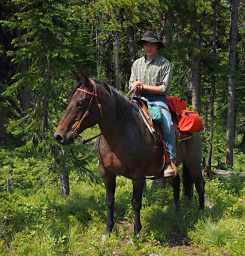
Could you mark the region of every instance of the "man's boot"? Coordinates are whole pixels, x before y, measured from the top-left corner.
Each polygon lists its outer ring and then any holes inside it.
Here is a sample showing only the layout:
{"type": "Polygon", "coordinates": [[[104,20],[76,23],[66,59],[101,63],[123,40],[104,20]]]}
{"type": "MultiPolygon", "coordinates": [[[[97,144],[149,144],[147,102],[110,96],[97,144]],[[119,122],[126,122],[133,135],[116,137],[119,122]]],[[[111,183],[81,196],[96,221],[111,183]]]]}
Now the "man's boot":
{"type": "Polygon", "coordinates": [[[177,174],[177,168],[175,162],[172,160],[170,160],[170,162],[164,170],[164,177],[175,177],[177,174]]]}

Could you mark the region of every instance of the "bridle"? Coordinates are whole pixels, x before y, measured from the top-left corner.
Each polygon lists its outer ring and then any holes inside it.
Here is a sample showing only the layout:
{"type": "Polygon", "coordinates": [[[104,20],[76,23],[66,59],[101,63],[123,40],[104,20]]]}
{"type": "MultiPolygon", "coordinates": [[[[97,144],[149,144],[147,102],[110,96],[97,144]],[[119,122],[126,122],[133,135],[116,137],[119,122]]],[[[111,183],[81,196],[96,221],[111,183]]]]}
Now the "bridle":
{"type": "Polygon", "coordinates": [[[93,91],[91,92],[84,89],[82,89],[78,87],[76,90],[77,91],[79,91],[89,95],[91,95],[91,97],[86,110],[80,118],[80,119],[76,121],[72,127],[72,131],[73,135],[78,135],[78,132],[83,122],[88,115],[90,111],[91,106],[94,99],[96,100],[96,103],[100,113],[100,118],[102,115],[102,107],[98,99],[97,89],[95,81],[91,79],[89,79],[89,80],[93,87],[93,91]]]}

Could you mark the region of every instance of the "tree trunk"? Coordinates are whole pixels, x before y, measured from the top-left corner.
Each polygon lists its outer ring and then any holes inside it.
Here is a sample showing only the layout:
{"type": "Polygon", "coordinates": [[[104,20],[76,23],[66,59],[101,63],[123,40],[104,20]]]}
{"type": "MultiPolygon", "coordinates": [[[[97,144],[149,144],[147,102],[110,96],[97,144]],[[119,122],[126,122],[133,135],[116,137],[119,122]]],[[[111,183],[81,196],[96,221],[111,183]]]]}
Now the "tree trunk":
{"type": "Polygon", "coordinates": [[[160,33],[160,38],[161,38],[163,42],[166,47],[171,47],[173,42],[172,38],[173,34],[173,26],[174,22],[173,15],[174,15],[171,9],[170,11],[166,12],[167,11],[163,11],[161,14],[160,22],[161,26],[160,33]]]}
{"type": "Polygon", "coordinates": [[[47,63],[46,64],[45,76],[44,77],[45,81],[45,85],[46,89],[43,93],[43,104],[42,108],[43,113],[42,128],[42,132],[46,132],[48,130],[49,120],[49,97],[48,88],[52,87],[51,86],[51,70],[49,57],[47,54],[46,59],[47,63]]]}
{"type": "Polygon", "coordinates": [[[227,121],[226,136],[227,140],[226,155],[226,163],[229,168],[233,167],[233,154],[235,134],[235,90],[236,56],[236,50],[238,31],[238,14],[239,0],[231,0],[231,22],[230,35],[229,58],[229,63],[228,86],[228,102],[227,121]]]}
{"type": "Polygon", "coordinates": [[[191,79],[192,89],[192,106],[194,111],[200,112],[201,110],[201,86],[200,67],[200,58],[196,56],[192,58],[192,69],[191,67],[192,73],[191,79]]]}
{"type": "Polygon", "coordinates": [[[214,107],[215,89],[215,82],[216,84],[215,78],[213,78],[213,82],[211,86],[212,86],[211,88],[210,101],[209,99],[210,105],[210,127],[209,134],[208,149],[207,164],[206,169],[207,167],[207,173],[208,177],[211,177],[211,172],[212,160],[213,144],[214,126],[215,119],[214,116],[214,107]]]}
{"type": "Polygon", "coordinates": [[[120,75],[121,81],[121,89],[124,90],[125,90],[125,85],[127,89],[127,87],[131,72],[131,68],[133,63],[136,58],[136,50],[135,35],[135,31],[134,27],[130,26],[129,26],[125,32],[127,37],[126,36],[125,52],[127,53],[126,58],[123,58],[123,59],[120,64],[121,64],[121,77],[120,75]]]}
{"type": "Polygon", "coordinates": [[[61,189],[61,194],[64,196],[68,196],[70,193],[69,176],[69,174],[67,169],[64,165],[64,167],[60,175],[61,189]]]}
{"type": "MultiPolygon", "coordinates": [[[[208,149],[207,164],[206,169],[207,167],[207,173],[208,177],[211,177],[212,156],[213,149],[213,145],[214,125],[215,120],[214,115],[214,102],[216,91],[216,76],[214,71],[213,73],[211,83],[211,89],[209,98],[210,114],[210,121],[209,134],[208,149]]],[[[213,8],[214,12],[213,17],[213,35],[212,46],[213,56],[216,61],[217,53],[217,49],[218,31],[217,20],[218,8],[219,0],[215,0],[213,3],[213,8]]]]}
{"type": "Polygon", "coordinates": [[[243,135],[241,143],[241,147],[245,148],[245,130],[244,128],[243,135]]]}
{"type": "Polygon", "coordinates": [[[120,78],[119,61],[119,35],[117,32],[115,35],[114,45],[113,49],[114,47],[114,58],[115,80],[115,87],[118,89],[120,89],[120,78]]]}
{"type": "Polygon", "coordinates": [[[13,184],[13,172],[11,169],[8,174],[7,181],[7,192],[11,193],[12,192],[14,187],[13,184]]]}
{"type": "Polygon", "coordinates": [[[97,79],[101,79],[101,64],[102,66],[101,58],[100,43],[99,38],[99,34],[97,26],[96,27],[96,48],[97,54],[96,58],[97,60],[96,69],[97,69],[96,71],[97,79]]]}
{"type": "Polygon", "coordinates": [[[200,24],[195,23],[194,26],[194,33],[196,34],[196,38],[194,40],[194,48],[195,52],[192,54],[191,67],[191,75],[192,95],[192,106],[194,111],[200,112],[201,110],[201,76],[200,71],[201,73],[200,66],[200,55],[199,51],[201,46],[200,33],[200,24]]]}
{"type": "MultiPolygon", "coordinates": [[[[136,53],[136,47],[134,37],[135,30],[134,29],[131,25],[129,28],[128,26],[127,33],[128,50],[129,60],[129,71],[131,70],[131,67],[135,59],[136,53]]],[[[131,72],[129,72],[129,75],[130,75],[131,72]]]]}
{"type": "Polygon", "coordinates": [[[108,37],[107,41],[104,48],[103,49],[103,62],[105,70],[106,79],[111,86],[113,84],[113,80],[114,74],[112,56],[113,58],[113,39],[111,34],[109,34],[108,37]]]}
{"type": "Polygon", "coordinates": [[[68,196],[70,192],[69,179],[69,172],[66,163],[66,159],[65,150],[64,150],[59,146],[55,144],[51,146],[51,152],[54,159],[54,166],[55,166],[57,171],[59,174],[61,186],[61,194],[64,196],[68,196]]]}
{"type": "Polygon", "coordinates": [[[128,60],[124,68],[127,76],[127,80],[128,82],[131,73],[131,69],[132,65],[135,60],[136,56],[136,49],[135,36],[135,31],[133,27],[131,25],[127,30],[127,42],[128,56],[128,60]]]}

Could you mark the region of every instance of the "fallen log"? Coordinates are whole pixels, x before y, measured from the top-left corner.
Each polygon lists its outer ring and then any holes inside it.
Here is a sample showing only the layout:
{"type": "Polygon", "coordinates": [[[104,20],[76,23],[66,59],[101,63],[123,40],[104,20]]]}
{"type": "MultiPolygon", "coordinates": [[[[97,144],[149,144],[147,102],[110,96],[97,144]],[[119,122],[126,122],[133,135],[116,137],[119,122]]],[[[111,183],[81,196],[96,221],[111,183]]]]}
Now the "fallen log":
{"type": "Polygon", "coordinates": [[[242,179],[243,180],[245,180],[245,172],[236,172],[224,170],[222,170],[218,169],[214,171],[214,175],[215,175],[219,177],[225,178],[234,177],[238,177],[242,179]]]}

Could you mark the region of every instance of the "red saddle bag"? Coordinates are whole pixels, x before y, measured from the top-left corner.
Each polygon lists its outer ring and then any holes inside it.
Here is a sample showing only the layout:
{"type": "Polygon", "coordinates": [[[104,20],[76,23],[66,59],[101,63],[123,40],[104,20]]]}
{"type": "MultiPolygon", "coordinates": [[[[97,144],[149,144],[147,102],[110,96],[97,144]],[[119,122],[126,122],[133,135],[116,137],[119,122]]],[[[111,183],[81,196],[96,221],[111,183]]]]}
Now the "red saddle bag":
{"type": "Polygon", "coordinates": [[[187,106],[187,102],[186,101],[182,99],[177,96],[167,96],[167,103],[169,108],[171,112],[175,114],[177,119],[178,120],[183,110],[185,110],[187,106]]]}
{"type": "Polygon", "coordinates": [[[182,132],[199,132],[203,130],[204,128],[203,121],[199,114],[196,112],[185,110],[183,112],[182,110],[181,116],[178,122],[178,129],[182,132]]]}

